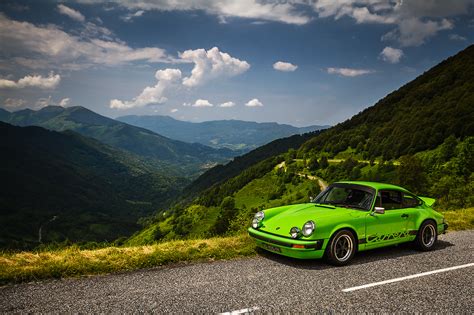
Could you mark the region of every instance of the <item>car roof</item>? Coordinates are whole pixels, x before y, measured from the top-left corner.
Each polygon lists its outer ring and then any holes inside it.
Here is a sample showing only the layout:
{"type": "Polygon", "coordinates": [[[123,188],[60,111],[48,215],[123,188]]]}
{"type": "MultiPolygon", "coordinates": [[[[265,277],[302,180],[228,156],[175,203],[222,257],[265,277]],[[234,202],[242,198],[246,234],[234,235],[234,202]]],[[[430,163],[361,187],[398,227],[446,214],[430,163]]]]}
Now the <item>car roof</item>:
{"type": "Polygon", "coordinates": [[[394,185],[385,183],[374,182],[364,181],[340,181],[336,183],[351,184],[367,186],[373,188],[377,190],[383,190],[387,189],[392,190],[398,190],[406,192],[410,192],[408,190],[399,186],[394,185]]]}

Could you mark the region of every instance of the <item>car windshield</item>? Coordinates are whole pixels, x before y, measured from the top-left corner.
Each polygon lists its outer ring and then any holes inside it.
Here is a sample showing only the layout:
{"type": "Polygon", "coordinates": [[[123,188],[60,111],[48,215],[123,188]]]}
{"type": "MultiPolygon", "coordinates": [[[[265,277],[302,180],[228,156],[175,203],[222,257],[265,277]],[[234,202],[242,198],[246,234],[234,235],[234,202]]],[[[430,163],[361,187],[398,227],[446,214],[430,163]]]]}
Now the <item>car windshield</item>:
{"type": "Polygon", "coordinates": [[[325,190],[318,195],[313,202],[317,204],[327,204],[336,206],[349,208],[361,210],[370,210],[374,196],[375,191],[372,188],[364,186],[347,184],[332,184],[325,190]]]}

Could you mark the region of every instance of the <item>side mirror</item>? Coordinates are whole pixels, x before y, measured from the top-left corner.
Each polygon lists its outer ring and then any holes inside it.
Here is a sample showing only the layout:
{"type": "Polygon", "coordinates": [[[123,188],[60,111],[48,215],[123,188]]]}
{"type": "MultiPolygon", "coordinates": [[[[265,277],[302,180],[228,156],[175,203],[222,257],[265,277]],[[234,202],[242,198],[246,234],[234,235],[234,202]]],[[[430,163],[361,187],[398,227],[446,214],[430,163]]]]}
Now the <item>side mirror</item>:
{"type": "Polygon", "coordinates": [[[385,213],[385,209],[382,207],[374,207],[374,213],[380,214],[384,214],[385,213]]]}

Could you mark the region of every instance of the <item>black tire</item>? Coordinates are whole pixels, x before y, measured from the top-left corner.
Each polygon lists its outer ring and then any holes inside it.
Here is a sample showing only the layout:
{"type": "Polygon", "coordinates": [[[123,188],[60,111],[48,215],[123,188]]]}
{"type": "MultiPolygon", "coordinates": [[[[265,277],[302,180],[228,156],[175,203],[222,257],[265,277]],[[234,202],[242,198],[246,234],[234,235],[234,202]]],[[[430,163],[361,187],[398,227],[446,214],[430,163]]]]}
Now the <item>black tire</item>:
{"type": "Polygon", "coordinates": [[[343,229],[337,232],[332,236],[326,248],[325,255],[327,262],[332,265],[336,266],[340,266],[347,265],[351,261],[355,254],[357,246],[354,235],[351,231],[343,229]]]}
{"type": "Polygon", "coordinates": [[[432,250],[435,246],[437,241],[438,236],[436,223],[431,220],[423,222],[418,231],[416,238],[414,242],[417,249],[423,251],[428,251],[432,250]]]}

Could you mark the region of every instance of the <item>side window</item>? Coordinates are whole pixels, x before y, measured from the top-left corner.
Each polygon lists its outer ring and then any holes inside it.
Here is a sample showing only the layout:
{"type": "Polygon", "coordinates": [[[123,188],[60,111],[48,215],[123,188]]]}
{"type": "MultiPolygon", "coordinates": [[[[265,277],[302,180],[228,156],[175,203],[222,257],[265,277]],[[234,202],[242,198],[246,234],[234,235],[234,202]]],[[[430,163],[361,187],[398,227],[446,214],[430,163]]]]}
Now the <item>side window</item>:
{"type": "Polygon", "coordinates": [[[416,207],[420,205],[420,201],[414,196],[413,195],[404,193],[403,196],[403,200],[402,202],[403,208],[412,208],[416,207]]]}
{"type": "Polygon", "coordinates": [[[381,206],[387,210],[398,209],[402,208],[402,193],[398,191],[390,190],[380,191],[381,202],[381,206]]]}

